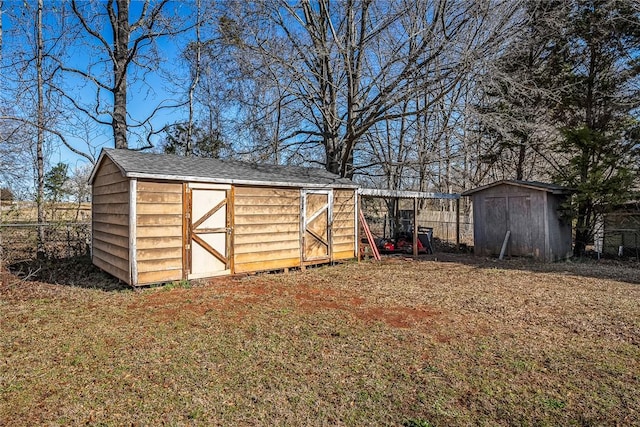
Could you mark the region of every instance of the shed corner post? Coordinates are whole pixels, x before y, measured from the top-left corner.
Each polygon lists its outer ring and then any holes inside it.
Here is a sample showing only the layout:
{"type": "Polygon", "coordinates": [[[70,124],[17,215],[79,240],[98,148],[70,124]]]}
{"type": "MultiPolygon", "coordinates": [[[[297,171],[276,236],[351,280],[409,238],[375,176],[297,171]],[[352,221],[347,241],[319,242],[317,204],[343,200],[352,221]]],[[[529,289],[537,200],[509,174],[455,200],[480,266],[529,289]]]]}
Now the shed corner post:
{"type": "Polygon", "coordinates": [[[359,263],[360,261],[360,245],[359,241],[360,215],[361,210],[360,203],[360,199],[361,197],[359,189],[355,189],[354,214],[354,232],[355,240],[354,251],[355,251],[354,255],[359,263]]]}
{"type": "Polygon", "coordinates": [[[182,259],[182,280],[188,280],[190,265],[190,227],[191,221],[190,219],[191,215],[190,200],[191,195],[190,190],[189,183],[185,182],[182,185],[182,259]]]}
{"type": "Polygon", "coordinates": [[[328,191],[328,202],[327,213],[328,221],[327,238],[328,242],[329,262],[332,266],[334,262],[333,237],[334,205],[334,190],[333,188],[328,191]]]}
{"type": "Polygon", "coordinates": [[[299,238],[299,263],[301,270],[304,270],[305,248],[305,223],[306,209],[305,205],[306,191],[304,188],[300,188],[299,197],[300,197],[299,212],[300,217],[299,220],[299,231],[300,229],[299,238]]]}
{"type": "Polygon", "coordinates": [[[544,192],[543,195],[543,229],[544,237],[543,241],[544,247],[543,254],[544,262],[553,262],[554,258],[553,254],[554,250],[551,247],[550,233],[549,216],[548,210],[549,208],[549,202],[548,198],[550,197],[548,193],[544,192]]]}
{"type": "Polygon", "coordinates": [[[228,251],[227,254],[229,265],[229,269],[231,274],[235,274],[235,204],[235,185],[232,185],[228,191],[227,214],[227,230],[228,228],[227,237],[227,247],[228,251]]]}
{"type": "Polygon", "coordinates": [[[137,180],[133,177],[129,182],[129,258],[130,280],[130,286],[137,286],[138,278],[137,253],[137,242],[136,244],[137,236],[137,180]]]}

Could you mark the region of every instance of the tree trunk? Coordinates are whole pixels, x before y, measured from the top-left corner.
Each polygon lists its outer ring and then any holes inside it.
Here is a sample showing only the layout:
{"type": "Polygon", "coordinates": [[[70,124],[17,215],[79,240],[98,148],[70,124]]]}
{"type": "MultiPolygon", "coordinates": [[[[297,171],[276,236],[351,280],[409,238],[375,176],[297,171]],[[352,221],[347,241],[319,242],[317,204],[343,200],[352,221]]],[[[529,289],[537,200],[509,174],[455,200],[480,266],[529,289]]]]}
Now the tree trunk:
{"type": "MultiPolygon", "coordinates": [[[[196,24],[195,31],[196,35],[195,48],[195,62],[191,82],[188,93],[188,119],[187,136],[185,152],[185,157],[190,157],[193,152],[194,104],[194,94],[199,81],[201,69],[201,56],[202,46],[200,32],[201,23],[200,21],[201,5],[200,0],[196,0],[196,24]]],[[[211,132],[208,137],[212,137],[211,132]]]]}
{"type": "Polygon", "coordinates": [[[127,135],[127,74],[126,76],[129,51],[130,24],[129,23],[129,0],[117,0],[117,17],[116,21],[112,23],[114,38],[114,59],[113,63],[114,79],[114,104],[112,120],[112,127],[113,131],[115,148],[128,148],[127,135]]]}
{"type": "Polygon", "coordinates": [[[44,228],[44,150],[44,102],[43,87],[44,83],[42,61],[43,63],[43,45],[42,24],[43,0],[38,0],[36,23],[37,42],[36,49],[37,96],[37,133],[36,156],[37,178],[37,193],[36,198],[38,227],[37,228],[37,246],[36,253],[38,259],[43,259],[45,256],[44,239],[45,241],[44,228]]]}
{"type": "Polygon", "coordinates": [[[524,164],[526,160],[526,150],[525,137],[522,138],[518,146],[518,161],[516,167],[516,180],[524,180],[524,164]]]}
{"type": "Polygon", "coordinates": [[[578,207],[578,214],[576,226],[575,241],[573,253],[575,257],[583,257],[586,251],[586,247],[589,241],[590,233],[590,229],[588,225],[587,208],[583,204],[578,207]]]}
{"type": "Polygon", "coordinates": [[[342,155],[341,151],[336,145],[335,139],[325,137],[326,151],[326,170],[332,173],[340,175],[340,167],[341,163],[342,155]]]}

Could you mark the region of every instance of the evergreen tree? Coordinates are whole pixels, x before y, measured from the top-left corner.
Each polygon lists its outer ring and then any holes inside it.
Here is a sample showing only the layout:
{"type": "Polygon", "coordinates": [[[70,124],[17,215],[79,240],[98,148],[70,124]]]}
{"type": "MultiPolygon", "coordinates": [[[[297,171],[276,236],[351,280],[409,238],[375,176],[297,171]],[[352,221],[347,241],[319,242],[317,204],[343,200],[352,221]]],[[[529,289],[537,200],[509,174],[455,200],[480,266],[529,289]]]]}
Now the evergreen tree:
{"type": "Polygon", "coordinates": [[[213,158],[220,158],[225,145],[220,136],[219,132],[215,131],[211,133],[196,125],[192,126],[190,133],[187,124],[180,123],[174,125],[166,131],[166,135],[161,147],[165,153],[185,156],[189,156],[213,158]]]}
{"type": "Polygon", "coordinates": [[[630,1],[587,0],[575,2],[567,20],[567,30],[564,42],[565,48],[557,53],[556,84],[560,100],[554,108],[555,119],[562,130],[563,136],[555,147],[557,166],[556,180],[576,190],[573,207],[576,220],[575,256],[583,255],[587,244],[592,241],[598,216],[631,197],[634,180],[638,179],[640,156],[640,125],[638,114],[640,103],[639,79],[640,75],[640,10],[630,1]]]}
{"type": "Polygon", "coordinates": [[[69,194],[69,190],[67,185],[69,180],[68,171],[68,165],[64,163],[59,163],[46,173],[44,179],[44,185],[45,195],[49,201],[56,203],[61,201],[65,196],[69,194]]]}
{"type": "Polygon", "coordinates": [[[495,177],[525,179],[549,176],[550,170],[554,182],[571,187],[576,191],[571,208],[576,227],[575,256],[581,256],[593,238],[599,216],[632,197],[632,191],[638,180],[640,160],[640,127],[638,113],[640,101],[640,7],[633,0],[570,0],[542,2],[532,1],[527,4],[520,33],[508,47],[483,82],[484,97],[480,112],[480,130],[485,142],[482,159],[491,165],[495,177]],[[540,163],[538,155],[546,161],[540,163]]]}

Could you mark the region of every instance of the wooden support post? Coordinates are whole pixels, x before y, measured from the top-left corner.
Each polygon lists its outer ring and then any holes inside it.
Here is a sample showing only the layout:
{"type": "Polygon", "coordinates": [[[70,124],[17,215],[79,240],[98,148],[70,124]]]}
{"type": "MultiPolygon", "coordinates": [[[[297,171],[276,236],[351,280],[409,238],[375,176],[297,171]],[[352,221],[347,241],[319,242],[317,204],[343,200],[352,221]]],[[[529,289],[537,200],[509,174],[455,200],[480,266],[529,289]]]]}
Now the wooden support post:
{"type": "Polygon", "coordinates": [[[502,260],[503,259],[511,232],[508,230],[505,235],[501,249],[500,256],[499,254],[499,259],[502,260]]]}
{"type": "Polygon", "coordinates": [[[456,250],[460,249],[460,198],[456,199],[456,250]]]}
{"type": "Polygon", "coordinates": [[[367,222],[365,217],[362,211],[360,210],[359,215],[363,230],[367,238],[368,244],[374,257],[378,262],[381,258],[374,239],[367,222]]]}
{"type": "Polygon", "coordinates": [[[362,206],[361,197],[357,190],[355,193],[355,206],[354,219],[355,225],[354,229],[355,239],[355,255],[357,258],[358,262],[360,262],[362,257],[361,250],[361,234],[360,232],[361,228],[361,224],[359,220],[359,216],[362,211],[362,206]]]}
{"type": "MultiPolygon", "coordinates": [[[[5,267],[4,254],[2,244],[2,239],[0,235],[0,279],[3,286],[8,286],[9,277],[8,268],[7,268],[5,272],[5,267]]],[[[1,227],[0,229],[0,234],[1,232],[1,227]]]]}
{"type": "Polygon", "coordinates": [[[418,201],[417,197],[414,197],[413,207],[414,212],[413,231],[413,240],[412,244],[413,250],[413,254],[414,256],[418,256],[418,207],[418,201]]]}

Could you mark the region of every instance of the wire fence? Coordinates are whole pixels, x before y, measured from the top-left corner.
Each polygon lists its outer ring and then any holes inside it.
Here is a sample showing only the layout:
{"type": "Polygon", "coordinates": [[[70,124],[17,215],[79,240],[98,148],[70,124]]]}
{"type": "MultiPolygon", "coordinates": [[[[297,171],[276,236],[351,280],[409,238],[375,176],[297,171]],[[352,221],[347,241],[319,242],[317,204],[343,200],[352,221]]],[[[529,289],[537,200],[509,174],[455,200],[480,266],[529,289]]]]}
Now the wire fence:
{"type": "MultiPolygon", "coordinates": [[[[470,215],[461,215],[459,223],[456,220],[455,212],[444,212],[424,211],[419,214],[417,224],[419,228],[426,228],[431,229],[433,238],[437,239],[444,243],[453,244],[458,243],[456,240],[459,226],[459,243],[469,246],[473,246],[473,223],[470,215]]],[[[401,232],[411,232],[413,225],[413,212],[407,211],[403,211],[397,221],[389,216],[367,215],[367,220],[372,232],[376,237],[383,238],[394,238],[394,233],[401,232]]]]}
{"type": "MultiPolygon", "coordinates": [[[[0,253],[5,263],[10,264],[18,262],[31,260],[37,258],[38,242],[38,228],[43,227],[44,239],[42,247],[44,256],[48,258],[57,259],[89,254],[91,243],[91,222],[74,222],[38,223],[0,223],[0,253]]],[[[432,236],[442,242],[452,244],[456,243],[456,223],[444,221],[425,221],[421,220],[418,225],[434,230],[432,236]]],[[[460,243],[471,245],[473,237],[473,224],[466,222],[460,222],[460,243]]],[[[374,221],[372,227],[377,237],[383,237],[385,233],[383,221],[374,221]]]]}
{"type": "MultiPolygon", "coordinates": [[[[457,242],[457,225],[455,221],[449,221],[427,220],[420,217],[417,224],[419,229],[430,229],[432,238],[433,238],[445,244],[452,245],[459,243],[468,246],[473,246],[473,223],[466,221],[460,221],[459,226],[459,242],[457,242]]],[[[390,239],[394,238],[394,230],[398,230],[406,232],[411,232],[413,225],[412,221],[408,220],[402,221],[397,228],[390,220],[383,218],[368,217],[367,221],[375,238],[390,239]]]]}
{"type": "Polygon", "coordinates": [[[17,262],[31,260],[37,257],[38,245],[38,230],[42,228],[44,236],[42,247],[44,257],[57,259],[89,254],[91,242],[91,223],[87,222],[70,222],[42,223],[0,223],[0,237],[1,253],[5,263],[9,264],[17,262]]]}
{"type": "MultiPolygon", "coordinates": [[[[64,221],[52,223],[0,223],[0,258],[7,264],[35,259],[37,255],[38,243],[37,235],[39,227],[43,228],[44,240],[42,246],[44,257],[58,259],[90,254],[91,247],[91,222],[64,221]]],[[[640,259],[640,230],[626,230],[610,229],[600,235],[601,242],[597,251],[604,256],[640,259]]],[[[432,237],[445,244],[456,244],[456,222],[439,220],[444,218],[425,217],[421,215],[418,220],[418,227],[432,229],[432,237]]],[[[391,238],[391,224],[388,218],[379,218],[368,218],[368,222],[375,237],[384,238],[391,238]]],[[[472,247],[473,243],[473,223],[469,221],[469,217],[462,216],[459,224],[460,236],[460,243],[472,247]]]]}
{"type": "Polygon", "coordinates": [[[596,251],[610,257],[615,256],[622,258],[634,258],[640,262],[640,229],[618,229],[612,228],[604,230],[598,237],[599,238],[595,246],[596,251]]]}
{"type": "MultiPolygon", "coordinates": [[[[426,227],[433,228],[433,237],[450,244],[458,243],[456,241],[457,232],[456,230],[457,226],[455,222],[443,221],[418,221],[418,227],[426,227]]],[[[473,246],[473,223],[469,222],[461,222],[459,224],[459,243],[469,246],[473,246]]]]}

